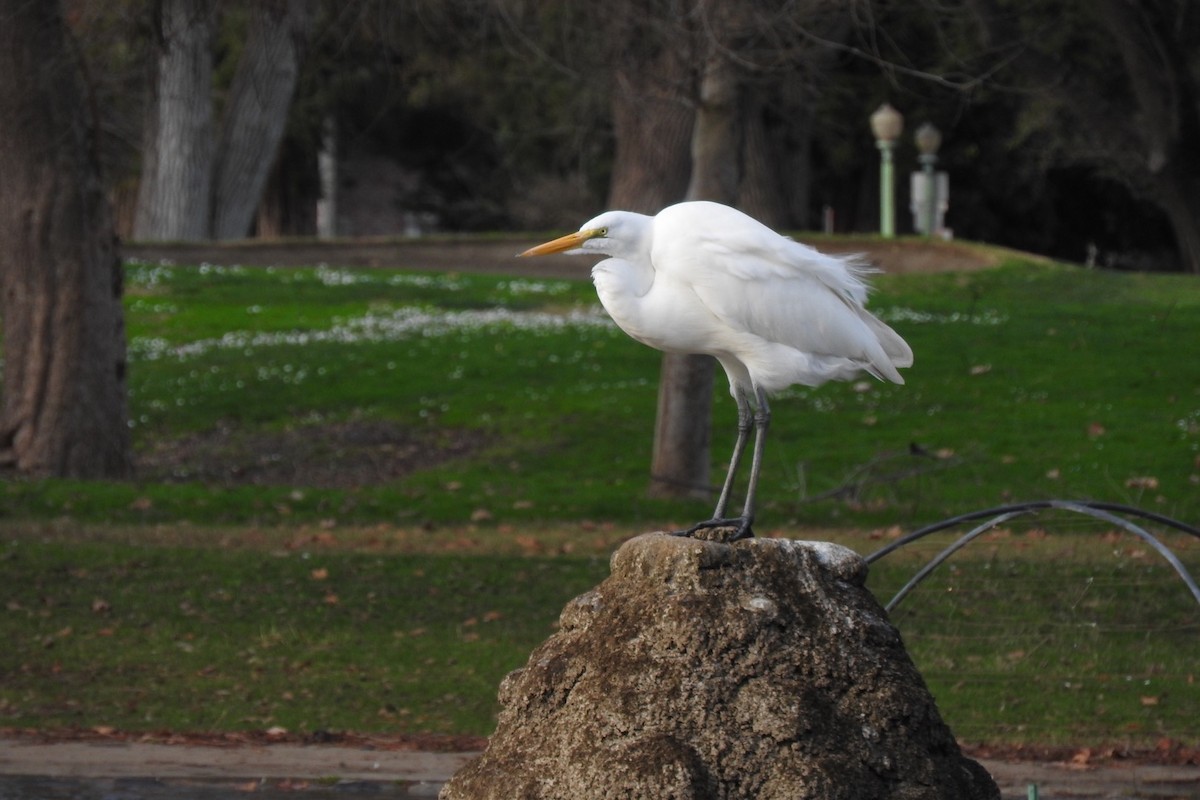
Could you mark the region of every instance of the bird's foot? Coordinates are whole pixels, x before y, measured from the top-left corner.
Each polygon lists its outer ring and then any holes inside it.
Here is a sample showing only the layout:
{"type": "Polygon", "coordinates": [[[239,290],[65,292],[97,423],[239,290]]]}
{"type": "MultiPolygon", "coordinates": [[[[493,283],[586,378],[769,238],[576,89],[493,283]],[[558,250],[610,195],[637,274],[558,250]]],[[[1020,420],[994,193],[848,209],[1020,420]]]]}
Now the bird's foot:
{"type": "Polygon", "coordinates": [[[748,517],[735,517],[731,518],[715,518],[698,523],[685,530],[671,532],[675,536],[680,536],[710,541],[718,541],[727,543],[754,537],[751,525],[752,519],[748,517]]]}

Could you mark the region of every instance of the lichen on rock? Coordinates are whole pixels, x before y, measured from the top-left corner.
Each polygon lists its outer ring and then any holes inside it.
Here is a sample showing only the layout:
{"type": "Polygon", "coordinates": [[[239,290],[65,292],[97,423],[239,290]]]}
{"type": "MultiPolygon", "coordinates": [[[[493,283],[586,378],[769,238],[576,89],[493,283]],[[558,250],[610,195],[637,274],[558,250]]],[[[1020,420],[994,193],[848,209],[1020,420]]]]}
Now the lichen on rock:
{"type": "Polygon", "coordinates": [[[441,792],[444,800],[519,798],[774,799],[999,798],[999,791],[982,767],[963,756],[885,612],[865,587],[866,564],[854,551],[829,543],[750,538],[730,544],[648,533],[627,542],[613,555],[610,577],[563,608],[559,630],[532,653],[527,665],[505,677],[500,689],[501,714],[487,750],[452,779],[441,792]]]}

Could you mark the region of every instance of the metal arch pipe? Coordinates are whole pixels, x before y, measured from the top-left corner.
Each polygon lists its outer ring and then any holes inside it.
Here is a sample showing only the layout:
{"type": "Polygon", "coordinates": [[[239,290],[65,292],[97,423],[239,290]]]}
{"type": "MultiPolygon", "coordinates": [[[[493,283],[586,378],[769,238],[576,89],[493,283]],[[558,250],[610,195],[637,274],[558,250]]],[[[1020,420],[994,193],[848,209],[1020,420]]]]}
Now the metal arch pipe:
{"type": "Polygon", "coordinates": [[[1014,517],[1031,512],[1014,510],[996,517],[974,528],[942,551],[911,578],[885,606],[885,610],[890,613],[904,598],[932,572],[953,554],[979,536],[1014,517]]]}
{"type": "Polygon", "coordinates": [[[1144,528],[1118,516],[1114,512],[1145,518],[1199,538],[1200,529],[1156,513],[1121,504],[1087,501],[1042,500],[1003,506],[967,513],[925,526],[867,556],[864,561],[870,564],[906,545],[934,533],[971,521],[991,517],[988,521],[974,528],[943,550],[905,584],[886,606],[888,613],[922,581],[948,558],[983,533],[1012,518],[1044,509],[1051,508],[1069,511],[1102,520],[1118,526],[1146,541],[1173,567],[1196,600],[1200,604],[1200,588],[1182,563],[1164,543],[1144,528]]]}
{"type": "Polygon", "coordinates": [[[1188,571],[1185,566],[1171,550],[1154,535],[1140,526],[1101,509],[1065,502],[1058,507],[1084,514],[1117,525],[1138,536],[1151,545],[1176,571],[1196,600],[1200,605],[1200,588],[1188,571]]]}
{"type": "Polygon", "coordinates": [[[1069,506],[1071,510],[1082,507],[1137,516],[1171,527],[1200,539],[1200,529],[1163,515],[1126,505],[1104,502],[1088,501],[1040,500],[1001,506],[970,512],[931,524],[917,530],[866,556],[865,560],[869,564],[910,543],[936,532],[968,522],[987,517],[1018,511],[1031,512],[1048,508],[1065,508],[1069,506]]]}
{"type": "Polygon", "coordinates": [[[866,556],[865,561],[869,564],[880,559],[904,546],[934,533],[968,522],[987,517],[1014,512],[1031,513],[1036,510],[1048,507],[1049,501],[1034,501],[1026,503],[1002,506],[970,512],[931,524],[917,530],[866,556]]]}
{"type": "Polygon", "coordinates": [[[1140,517],[1171,527],[1200,539],[1200,529],[1158,513],[1127,505],[1097,501],[1074,501],[1052,500],[1047,502],[1055,507],[1079,506],[1140,517]]]}

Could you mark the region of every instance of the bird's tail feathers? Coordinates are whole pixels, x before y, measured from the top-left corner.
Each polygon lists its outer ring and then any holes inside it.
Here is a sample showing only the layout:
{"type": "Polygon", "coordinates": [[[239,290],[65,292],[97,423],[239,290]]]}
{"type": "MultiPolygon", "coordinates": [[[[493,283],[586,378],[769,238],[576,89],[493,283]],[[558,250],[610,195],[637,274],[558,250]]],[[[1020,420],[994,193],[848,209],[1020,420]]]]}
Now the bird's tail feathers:
{"type": "Polygon", "coordinates": [[[906,382],[903,377],[898,371],[895,365],[889,360],[884,360],[874,361],[864,366],[865,371],[881,381],[889,381],[896,384],[902,385],[906,382]]]}
{"type": "Polygon", "coordinates": [[[872,357],[869,372],[882,380],[888,380],[902,385],[905,381],[896,369],[909,367],[914,363],[914,357],[911,348],[905,340],[891,328],[880,320],[864,310],[863,317],[879,345],[879,350],[872,357]]]}
{"type": "Polygon", "coordinates": [[[870,325],[885,353],[896,367],[904,368],[912,366],[914,358],[911,348],[903,338],[887,325],[872,316],[870,321],[870,325]]]}

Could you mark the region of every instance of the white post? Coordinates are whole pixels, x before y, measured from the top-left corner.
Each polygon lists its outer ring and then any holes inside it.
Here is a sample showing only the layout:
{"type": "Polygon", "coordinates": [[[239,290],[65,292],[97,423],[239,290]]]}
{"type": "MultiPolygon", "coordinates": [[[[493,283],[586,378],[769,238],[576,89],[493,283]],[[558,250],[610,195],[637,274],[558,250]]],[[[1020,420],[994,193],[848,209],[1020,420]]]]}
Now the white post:
{"type": "Polygon", "coordinates": [[[337,235],[336,225],[337,207],[336,201],[337,189],[337,170],[336,123],[332,115],[325,117],[323,125],[322,143],[317,155],[320,194],[316,208],[316,224],[318,239],[331,239],[337,235]]]}

